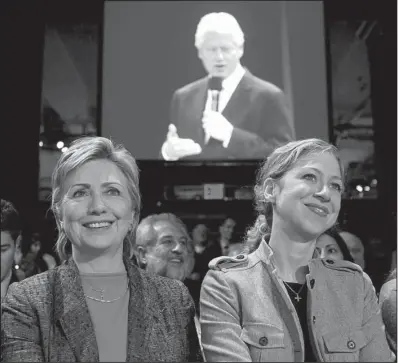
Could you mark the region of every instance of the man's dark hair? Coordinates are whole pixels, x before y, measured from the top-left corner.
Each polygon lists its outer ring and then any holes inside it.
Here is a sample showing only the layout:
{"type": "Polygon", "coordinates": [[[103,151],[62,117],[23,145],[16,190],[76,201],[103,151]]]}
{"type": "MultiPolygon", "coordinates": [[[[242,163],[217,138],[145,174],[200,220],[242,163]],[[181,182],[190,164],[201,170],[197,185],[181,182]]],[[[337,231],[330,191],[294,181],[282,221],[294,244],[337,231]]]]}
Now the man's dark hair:
{"type": "Polygon", "coordinates": [[[21,232],[21,223],[19,214],[13,204],[7,200],[1,199],[1,224],[0,229],[5,232],[9,232],[13,240],[16,241],[21,232]]]}

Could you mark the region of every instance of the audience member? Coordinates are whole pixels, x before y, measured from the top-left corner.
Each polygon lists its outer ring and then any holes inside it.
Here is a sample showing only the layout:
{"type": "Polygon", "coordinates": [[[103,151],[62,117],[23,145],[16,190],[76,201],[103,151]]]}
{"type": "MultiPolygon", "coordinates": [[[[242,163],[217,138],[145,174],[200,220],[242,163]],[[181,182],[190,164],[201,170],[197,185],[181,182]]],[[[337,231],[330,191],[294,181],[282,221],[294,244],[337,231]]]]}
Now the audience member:
{"type": "Polygon", "coordinates": [[[342,231],[338,234],[342,237],[346,244],[350,253],[353,258],[355,263],[359,265],[362,269],[365,269],[365,248],[360,238],[352,233],[351,233],[347,231],[342,231]]]}
{"type": "Polygon", "coordinates": [[[396,355],[397,351],[397,272],[396,268],[392,270],[382,287],[380,292],[379,301],[382,313],[382,317],[386,328],[386,336],[391,349],[396,355]]]}
{"type": "Polygon", "coordinates": [[[30,236],[23,236],[21,241],[22,257],[20,265],[20,269],[24,274],[26,278],[40,273],[56,267],[57,263],[54,257],[47,253],[44,253],[41,238],[39,233],[34,233],[30,236]]]}
{"type": "Polygon", "coordinates": [[[232,257],[220,257],[210,262],[210,269],[203,281],[201,295],[201,317],[202,343],[206,361],[214,362],[229,361],[315,362],[320,361],[394,361],[395,357],[389,349],[374,288],[369,278],[358,265],[345,260],[312,259],[317,238],[335,224],[340,210],[344,171],[336,147],[318,139],[308,139],[289,143],[276,149],[262,165],[259,171],[255,188],[256,207],[258,216],[254,226],[248,230],[246,239],[250,247],[254,249],[251,254],[232,257]]]}
{"type": "Polygon", "coordinates": [[[185,225],[178,217],[171,213],[162,213],[160,214],[153,214],[146,217],[140,222],[137,228],[135,248],[134,250],[139,266],[147,271],[152,272],[158,275],[184,281],[191,273],[193,268],[192,261],[193,250],[192,241],[188,233],[185,225]]]}
{"type": "Polygon", "coordinates": [[[341,236],[337,228],[331,228],[326,231],[319,237],[317,239],[314,252],[314,258],[320,258],[338,260],[344,260],[354,262],[354,260],[347,246],[345,240],[341,236]]]}
{"type": "Polygon", "coordinates": [[[9,286],[13,283],[19,281],[14,265],[17,254],[20,249],[20,243],[21,223],[19,214],[14,206],[11,202],[1,199],[1,301],[3,301],[9,286]]]}
{"type": "MultiPolygon", "coordinates": [[[[147,270],[156,274],[185,282],[192,296],[192,285],[187,278],[192,272],[194,265],[194,247],[185,225],[182,220],[172,213],[151,214],[140,222],[137,228],[136,238],[135,253],[139,266],[147,270]]],[[[200,339],[200,325],[197,315],[195,315],[195,323],[198,335],[200,339]]]]}
{"type": "Polygon", "coordinates": [[[230,245],[234,242],[233,239],[234,231],[236,224],[235,220],[231,217],[227,217],[221,224],[219,227],[219,234],[216,240],[212,241],[205,253],[210,261],[212,259],[221,256],[227,256],[229,253],[230,245]]]}
{"type": "Polygon", "coordinates": [[[202,357],[194,322],[194,305],[188,292],[181,282],[147,273],[133,264],[130,259],[140,212],[139,172],[135,160],[125,148],[102,137],[84,137],[72,143],[66,152],[62,153],[53,173],[52,182],[52,207],[59,232],[56,248],[63,265],[11,285],[3,304],[1,341],[2,361],[92,362],[123,361],[201,361],[202,357]]]}
{"type": "Polygon", "coordinates": [[[189,279],[196,281],[202,281],[204,277],[208,270],[208,265],[209,261],[206,256],[206,251],[209,247],[208,231],[208,227],[204,224],[197,224],[192,231],[192,239],[194,247],[195,265],[192,273],[189,279]]]}

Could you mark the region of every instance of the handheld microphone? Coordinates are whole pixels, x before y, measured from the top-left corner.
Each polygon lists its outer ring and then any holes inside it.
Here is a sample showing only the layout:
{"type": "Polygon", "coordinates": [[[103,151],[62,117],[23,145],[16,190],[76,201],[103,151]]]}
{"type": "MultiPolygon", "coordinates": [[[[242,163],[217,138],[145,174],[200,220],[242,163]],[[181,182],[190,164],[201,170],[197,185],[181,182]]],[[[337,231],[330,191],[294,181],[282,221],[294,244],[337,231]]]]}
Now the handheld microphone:
{"type": "MultiPolygon", "coordinates": [[[[219,77],[211,77],[208,84],[208,87],[210,91],[211,95],[211,110],[214,111],[218,111],[219,109],[219,96],[222,89],[222,83],[223,79],[219,77]]],[[[210,136],[206,134],[205,135],[205,144],[207,144],[210,138],[210,136]]]]}
{"type": "Polygon", "coordinates": [[[218,77],[211,77],[209,81],[208,87],[211,92],[211,110],[216,111],[218,111],[219,105],[219,96],[220,92],[222,89],[222,78],[218,77]]]}

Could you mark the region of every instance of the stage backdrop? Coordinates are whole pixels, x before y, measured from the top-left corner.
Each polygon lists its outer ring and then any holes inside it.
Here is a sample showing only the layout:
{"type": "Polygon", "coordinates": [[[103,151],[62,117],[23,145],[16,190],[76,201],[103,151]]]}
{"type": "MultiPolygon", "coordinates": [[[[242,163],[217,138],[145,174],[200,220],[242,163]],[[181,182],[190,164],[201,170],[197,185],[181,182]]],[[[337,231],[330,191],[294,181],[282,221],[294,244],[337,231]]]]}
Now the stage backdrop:
{"type": "Polygon", "coordinates": [[[157,159],[170,122],[169,111],[172,94],[176,89],[204,76],[205,72],[194,48],[194,36],[197,24],[202,16],[210,12],[229,12],[237,18],[245,35],[245,53],[241,61],[253,74],[275,84],[284,90],[292,107],[297,138],[318,137],[329,141],[323,5],[321,1],[270,2],[171,2],[110,1],[105,3],[104,20],[101,135],[123,143],[137,159],[157,159]]]}

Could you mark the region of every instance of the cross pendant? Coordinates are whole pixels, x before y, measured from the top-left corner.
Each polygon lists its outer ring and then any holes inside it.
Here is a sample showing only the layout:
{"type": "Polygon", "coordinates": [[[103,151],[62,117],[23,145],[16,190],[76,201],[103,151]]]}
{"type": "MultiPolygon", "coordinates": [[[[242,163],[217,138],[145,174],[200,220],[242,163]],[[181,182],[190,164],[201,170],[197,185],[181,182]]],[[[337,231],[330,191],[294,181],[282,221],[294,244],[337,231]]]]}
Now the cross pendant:
{"type": "Polygon", "coordinates": [[[301,302],[300,301],[302,298],[298,295],[297,294],[294,298],[297,302],[301,302]]]}

